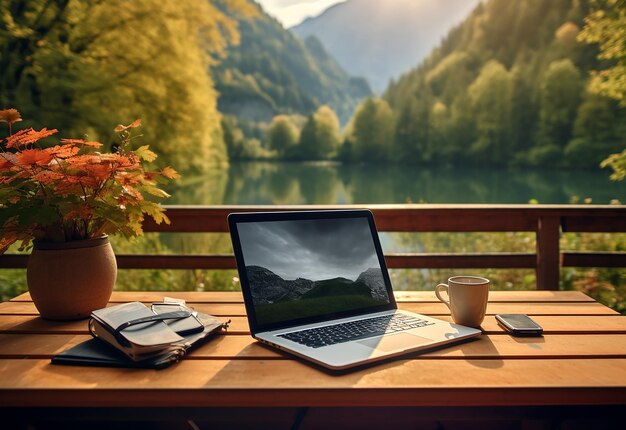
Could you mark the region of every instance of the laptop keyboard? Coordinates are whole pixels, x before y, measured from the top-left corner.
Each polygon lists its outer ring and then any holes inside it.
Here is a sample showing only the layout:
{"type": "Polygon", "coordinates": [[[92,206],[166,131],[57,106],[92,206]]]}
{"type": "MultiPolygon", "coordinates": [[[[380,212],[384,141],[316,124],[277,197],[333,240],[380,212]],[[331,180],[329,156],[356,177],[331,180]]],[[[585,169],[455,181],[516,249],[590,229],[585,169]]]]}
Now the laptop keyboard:
{"type": "Polygon", "coordinates": [[[430,322],[419,318],[403,314],[393,314],[327,326],[283,334],[278,336],[310,347],[315,348],[356,340],[422,327],[435,324],[434,322],[430,322]]]}

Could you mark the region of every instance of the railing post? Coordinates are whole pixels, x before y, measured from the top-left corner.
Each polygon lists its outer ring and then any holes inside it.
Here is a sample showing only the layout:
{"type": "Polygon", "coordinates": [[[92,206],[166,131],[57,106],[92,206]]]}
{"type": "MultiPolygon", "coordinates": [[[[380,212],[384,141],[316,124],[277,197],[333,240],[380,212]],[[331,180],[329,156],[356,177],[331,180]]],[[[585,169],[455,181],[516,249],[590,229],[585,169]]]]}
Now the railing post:
{"type": "Polygon", "coordinates": [[[560,247],[559,243],[560,237],[560,218],[555,216],[546,217],[540,216],[538,219],[538,225],[536,238],[537,256],[536,272],[537,286],[537,290],[559,290],[560,266],[560,247]]]}

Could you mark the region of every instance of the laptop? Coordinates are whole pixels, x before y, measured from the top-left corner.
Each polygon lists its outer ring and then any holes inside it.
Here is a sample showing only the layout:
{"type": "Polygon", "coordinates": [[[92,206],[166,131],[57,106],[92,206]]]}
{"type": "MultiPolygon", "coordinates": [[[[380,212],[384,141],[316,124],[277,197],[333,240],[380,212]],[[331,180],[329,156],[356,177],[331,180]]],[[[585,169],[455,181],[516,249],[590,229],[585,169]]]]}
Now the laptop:
{"type": "Polygon", "coordinates": [[[252,336],[260,342],[334,370],[341,370],[404,354],[449,344],[480,335],[482,331],[398,309],[396,303],[372,213],[367,210],[340,210],[336,211],[309,211],[261,213],[234,213],[227,216],[250,328],[252,336]]]}

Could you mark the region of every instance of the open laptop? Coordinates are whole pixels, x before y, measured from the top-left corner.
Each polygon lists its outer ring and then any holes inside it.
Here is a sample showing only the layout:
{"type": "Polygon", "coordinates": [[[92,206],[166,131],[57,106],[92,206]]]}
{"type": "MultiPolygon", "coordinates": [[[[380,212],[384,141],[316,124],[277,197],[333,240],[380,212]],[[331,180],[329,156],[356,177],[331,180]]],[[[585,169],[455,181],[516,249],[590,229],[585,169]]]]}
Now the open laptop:
{"type": "Polygon", "coordinates": [[[252,337],[264,343],[335,370],[344,369],[386,358],[447,344],[480,335],[481,331],[398,309],[395,300],[372,213],[367,210],[343,210],[337,211],[280,212],[268,213],[230,213],[228,221],[252,337]]]}

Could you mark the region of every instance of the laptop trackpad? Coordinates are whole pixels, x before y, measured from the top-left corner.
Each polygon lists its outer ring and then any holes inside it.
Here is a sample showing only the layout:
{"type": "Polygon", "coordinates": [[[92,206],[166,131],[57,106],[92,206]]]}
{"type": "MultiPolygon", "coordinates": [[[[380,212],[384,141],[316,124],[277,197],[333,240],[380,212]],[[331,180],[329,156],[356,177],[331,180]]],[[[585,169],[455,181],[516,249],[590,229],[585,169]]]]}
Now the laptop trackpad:
{"type": "Polygon", "coordinates": [[[432,344],[433,340],[429,339],[407,333],[398,333],[400,334],[390,335],[368,339],[362,341],[358,341],[359,344],[386,352],[401,350],[404,350],[417,347],[421,345],[432,344]]]}

